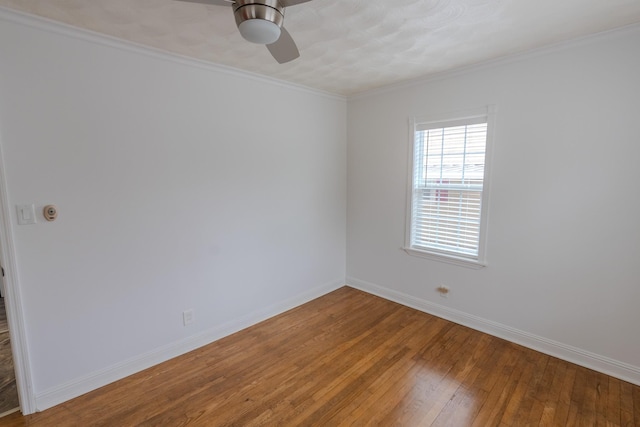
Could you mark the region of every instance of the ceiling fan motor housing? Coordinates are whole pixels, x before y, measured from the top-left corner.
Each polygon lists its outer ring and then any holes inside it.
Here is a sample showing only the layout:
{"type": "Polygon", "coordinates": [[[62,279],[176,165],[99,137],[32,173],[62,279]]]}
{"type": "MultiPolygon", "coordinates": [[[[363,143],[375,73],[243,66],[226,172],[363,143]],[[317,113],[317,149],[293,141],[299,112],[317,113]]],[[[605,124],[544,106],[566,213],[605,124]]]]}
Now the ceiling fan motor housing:
{"type": "Polygon", "coordinates": [[[278,0],[237,0],[234,4],[234,14],[237,26],[245,39],[252,42],[262,44],[271,44],[278,40],[283,22],[284,18],[284,9],[278,0]]]}

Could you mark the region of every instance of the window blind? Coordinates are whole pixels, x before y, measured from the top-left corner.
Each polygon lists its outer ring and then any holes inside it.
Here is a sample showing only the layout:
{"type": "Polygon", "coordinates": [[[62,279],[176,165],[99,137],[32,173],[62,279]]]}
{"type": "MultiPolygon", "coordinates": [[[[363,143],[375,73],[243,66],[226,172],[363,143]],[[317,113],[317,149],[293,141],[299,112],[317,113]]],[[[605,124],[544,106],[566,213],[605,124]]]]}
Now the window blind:
{"type": "Polygon", "coordinates": [[[483,116],[442,122],[415,125],[412,210],[411,215],[411,239],[410,246],[415,249],[441,252],[464,258],[477,259],[479,247],[487,133],[487,117],[483,116]]]}

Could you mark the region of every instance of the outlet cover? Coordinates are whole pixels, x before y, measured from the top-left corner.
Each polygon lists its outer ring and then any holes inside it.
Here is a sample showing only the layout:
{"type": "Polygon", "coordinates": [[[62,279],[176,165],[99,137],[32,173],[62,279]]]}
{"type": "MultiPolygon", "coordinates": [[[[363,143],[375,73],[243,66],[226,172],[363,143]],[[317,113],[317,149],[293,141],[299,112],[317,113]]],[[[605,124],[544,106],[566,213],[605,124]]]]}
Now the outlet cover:
{"type": "Polygon", "coordinates": [[[18,220],[18,225],[36,224],[35,206],[32,204],[28,205],[16,205],[18,220]]]}
{"type": "Polygon", "coordinates": [[[442,285],[436,289],[440,296],[446,299],[450,291],[449,287],[442,285]]]}
{"type": "Polygon", "coordinates": [[[183,311],[183,322],[184,326],[186,326],[193,323],[194,321],[194,310],[192,309],[187,310],[183,311]]]}

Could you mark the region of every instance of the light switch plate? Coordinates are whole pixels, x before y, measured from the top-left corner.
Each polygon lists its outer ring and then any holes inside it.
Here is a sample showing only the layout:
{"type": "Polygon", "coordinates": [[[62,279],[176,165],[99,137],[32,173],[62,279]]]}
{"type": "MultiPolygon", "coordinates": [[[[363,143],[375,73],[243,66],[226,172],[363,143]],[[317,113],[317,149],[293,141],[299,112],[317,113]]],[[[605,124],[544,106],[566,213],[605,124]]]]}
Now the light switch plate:
{"type": "Polygon", "coordinates": [[[17,210],[18,222],[19,225],[36,224],[35,206],[32,204],[28,205],[16,205],[17,210]]]}

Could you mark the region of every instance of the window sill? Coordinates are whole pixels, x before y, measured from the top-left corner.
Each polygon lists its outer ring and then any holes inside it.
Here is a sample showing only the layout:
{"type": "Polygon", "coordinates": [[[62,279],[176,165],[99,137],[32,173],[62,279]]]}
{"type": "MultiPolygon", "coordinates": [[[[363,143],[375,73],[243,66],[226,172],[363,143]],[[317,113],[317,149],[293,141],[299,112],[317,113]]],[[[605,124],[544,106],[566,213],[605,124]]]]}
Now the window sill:
{"type": "Polygon", "coordinates": [[[430,259],[437,261],[460,266],[472,269],[481,269],[486,267],[486,263],[475,260],[458,257],[452,255],[434,252],[431,252],[404,247],[403,250],[408,254],[412,256],[430,259]]]}

